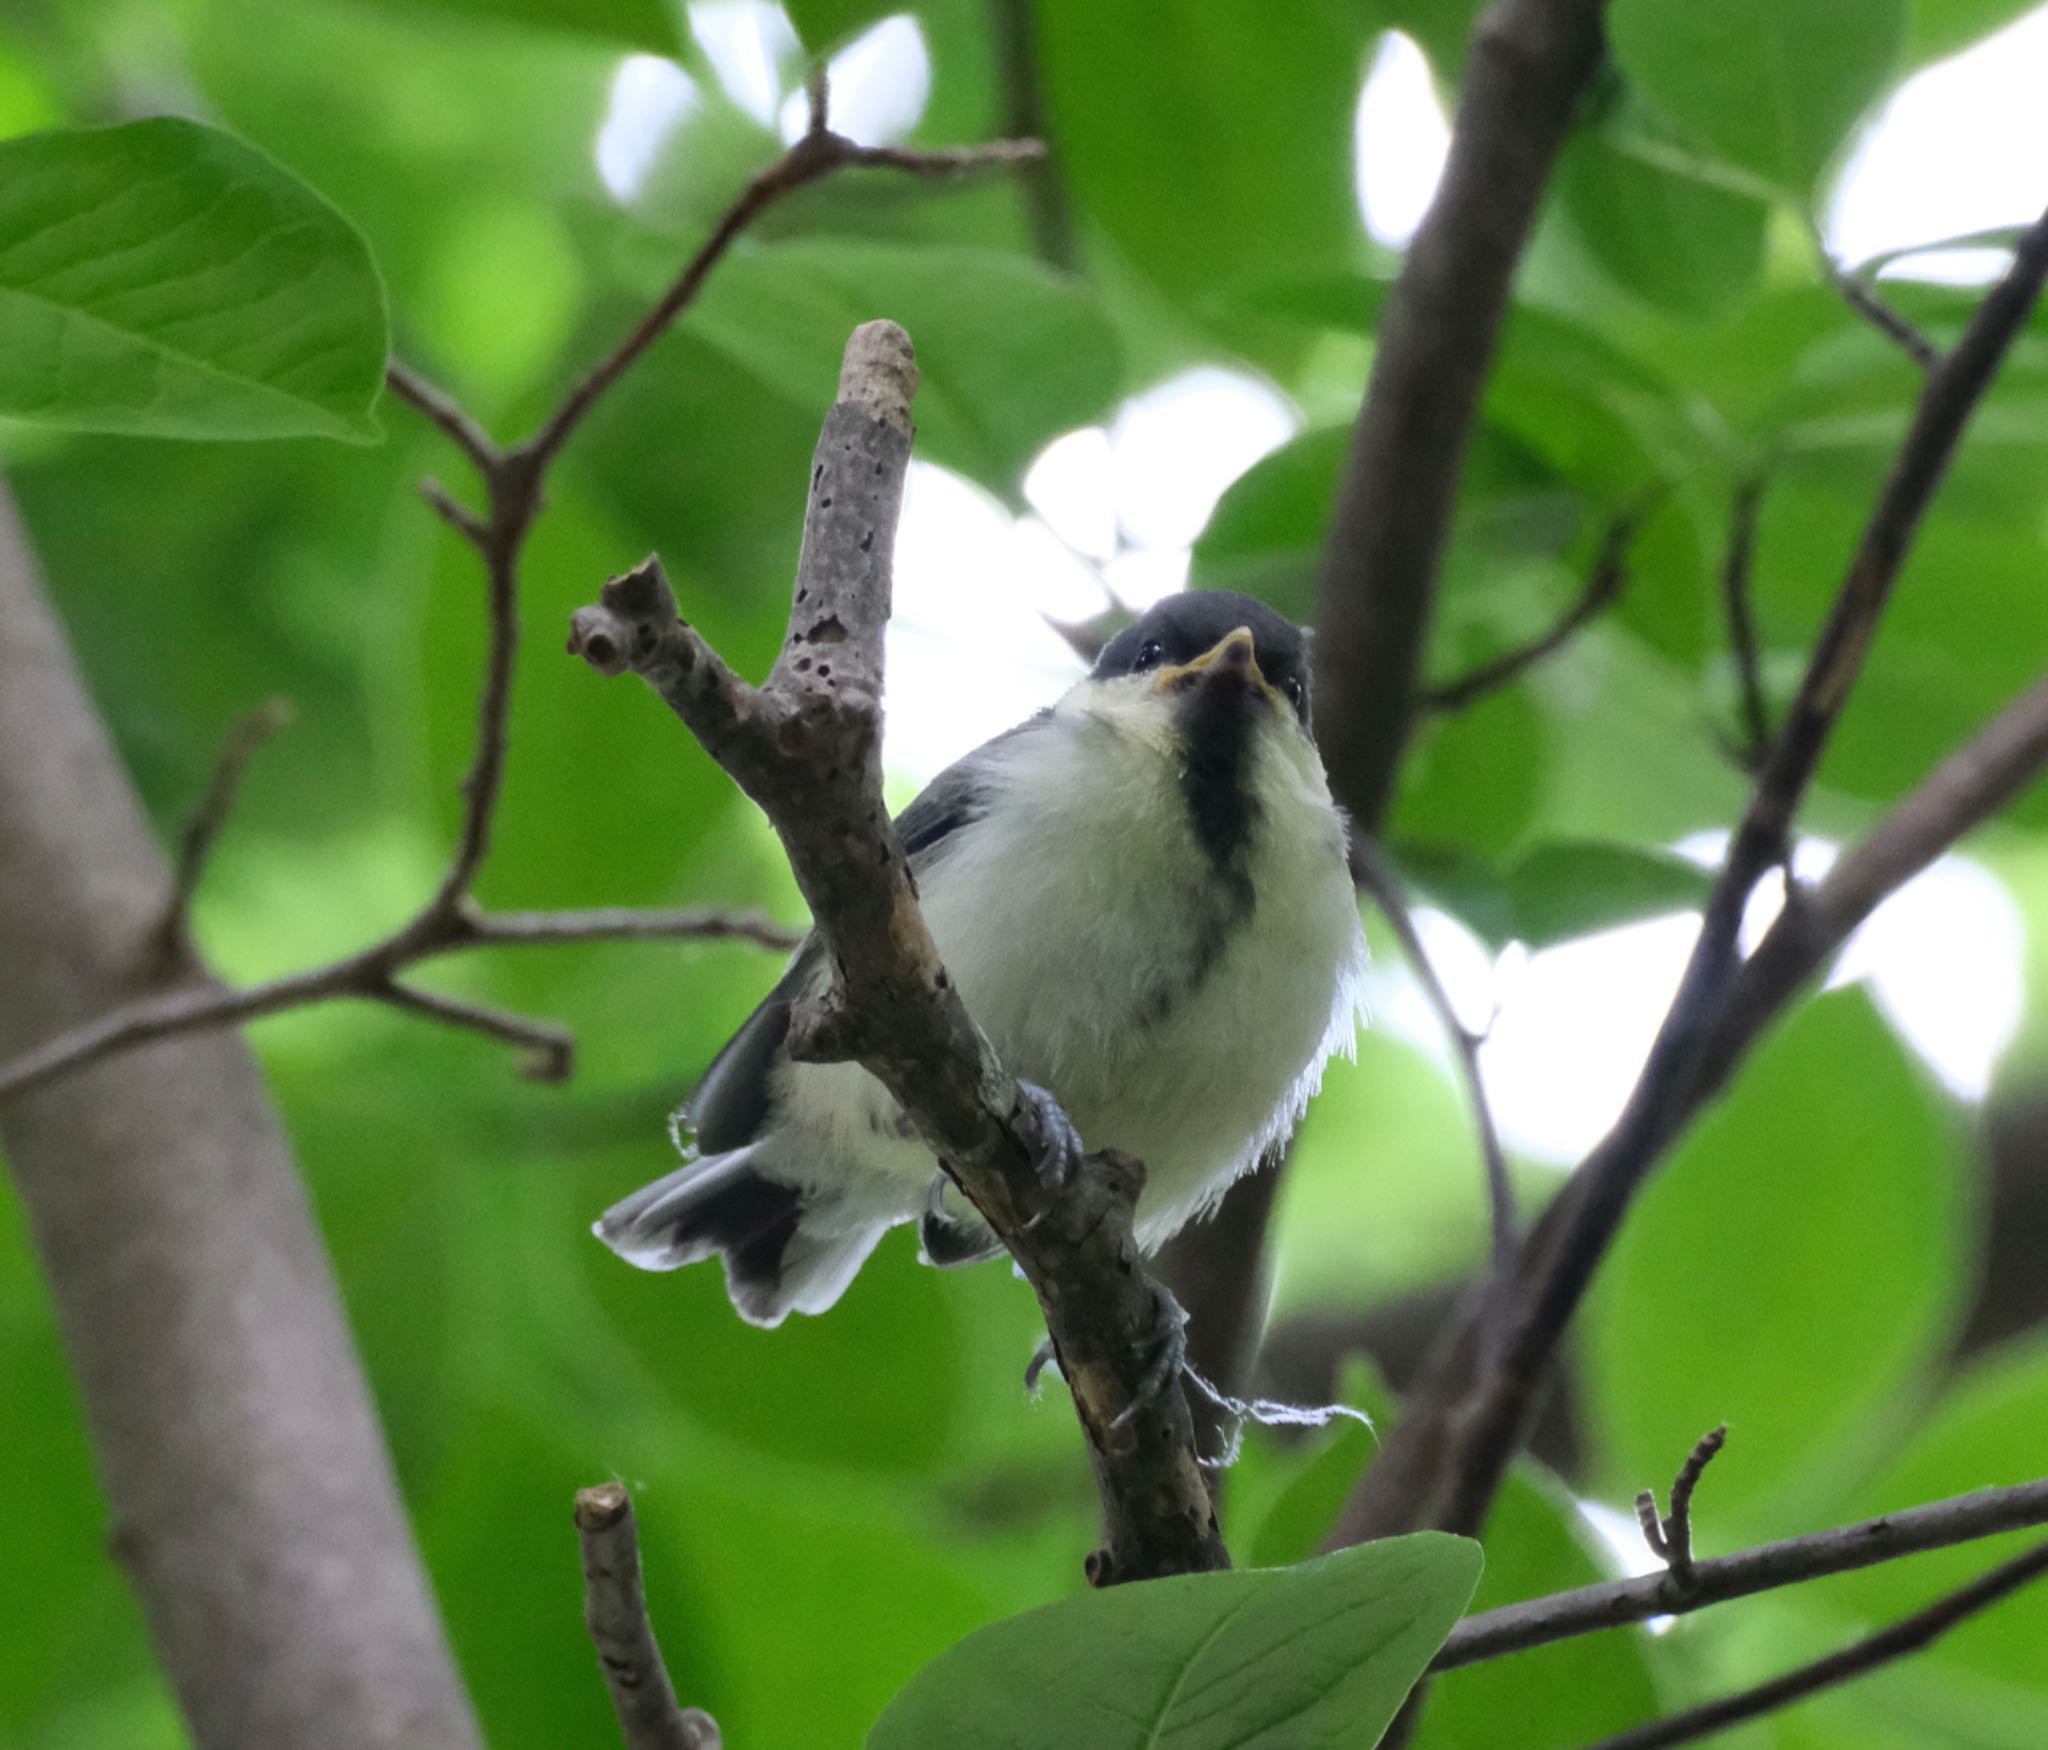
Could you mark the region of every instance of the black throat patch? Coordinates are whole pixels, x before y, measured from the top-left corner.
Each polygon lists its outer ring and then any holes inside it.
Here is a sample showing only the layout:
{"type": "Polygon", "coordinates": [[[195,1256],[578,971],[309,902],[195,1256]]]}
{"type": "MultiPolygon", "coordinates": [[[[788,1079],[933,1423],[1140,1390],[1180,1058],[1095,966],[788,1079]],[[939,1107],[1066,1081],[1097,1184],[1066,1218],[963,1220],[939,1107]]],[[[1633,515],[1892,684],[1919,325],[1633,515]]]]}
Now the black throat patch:
{"type": "Polygon", "coordinates": [[[1249,784],[1255,712],[1262,702],[1236,685],[1196,685],[1183,710],[1182,729],[1185,752],[1182,788],[1193,837],[1218,876],[1227,884],[1239,914],[1251,911],[1254,897],[1247,866],[1253,836],[1259,824],[1260,808],[1249,784]]]}

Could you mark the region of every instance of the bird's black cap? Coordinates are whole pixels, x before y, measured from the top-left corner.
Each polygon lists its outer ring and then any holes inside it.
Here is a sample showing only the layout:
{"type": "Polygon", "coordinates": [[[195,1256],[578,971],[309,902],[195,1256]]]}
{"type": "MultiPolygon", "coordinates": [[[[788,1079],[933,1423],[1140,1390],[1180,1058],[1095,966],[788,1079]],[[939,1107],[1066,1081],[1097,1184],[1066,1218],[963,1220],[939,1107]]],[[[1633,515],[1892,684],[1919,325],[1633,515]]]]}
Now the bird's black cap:
{"type": "Polygon", "coordinates": [[[1292,701],[1304,726],[1310,722],[1310,667],[1303,631],[1262,601],[1239,593],[1220,590],[1190,590],[1165,597],[1103,647],[1092,674],[1101,680],[1143,671],[1155,666],[1183,664],[1205,654],[1240,625],[1253,633],[1255,660],[1268,683],[1292,701]]]}

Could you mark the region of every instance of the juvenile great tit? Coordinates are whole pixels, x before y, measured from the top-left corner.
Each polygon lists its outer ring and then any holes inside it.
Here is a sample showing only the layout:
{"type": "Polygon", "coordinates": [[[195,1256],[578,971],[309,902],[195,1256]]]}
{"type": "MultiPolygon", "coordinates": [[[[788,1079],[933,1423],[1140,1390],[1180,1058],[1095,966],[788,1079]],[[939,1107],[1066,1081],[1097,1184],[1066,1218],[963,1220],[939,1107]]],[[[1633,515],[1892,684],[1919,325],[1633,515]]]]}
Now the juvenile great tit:
{"type": "MultiPolygon", "coordinates": [[[[1366,956],[1344,832],[1311,732],[1308,661],[1302,632],[1260,601],[1219,590],[1171,595],[1108,643],[1091,672],[1054,705],[968,754],[937,777],[896,821],[930,931],[965,1004],[1010,1073],[1056,1099],[1087,1148],[1115,1147],[1145,1163],[1136,1237],[1148,1253],[1209,1206],[1295,1125],[1333,1052],[1352,1050],[1366,956]]],[[[889,1226],[917,1219],[926,1260],[951,1266],[998,1254],[1002,1248],[909,1127],[890,1095],[858,1065],[795,1063],[784,1049],[792,1003],[827,986],[828,955],[815,934],[799,948],[781,980],[716,1057],[680,1119],[692,1134],[685,1165],[622,1200],[594,1225],[598,1237],[633,1265],[661,1271],[722,1253],[730,1300],[744,1318],[762,1326],[831,1307],[889,1226]]]]}

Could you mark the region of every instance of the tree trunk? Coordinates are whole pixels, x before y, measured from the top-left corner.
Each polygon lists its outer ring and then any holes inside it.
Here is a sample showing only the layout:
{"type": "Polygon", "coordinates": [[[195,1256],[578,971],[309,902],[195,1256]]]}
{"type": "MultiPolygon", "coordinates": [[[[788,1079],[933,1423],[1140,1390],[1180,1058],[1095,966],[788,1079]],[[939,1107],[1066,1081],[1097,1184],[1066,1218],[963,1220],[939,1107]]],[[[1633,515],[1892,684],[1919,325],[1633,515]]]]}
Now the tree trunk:
{"type": "MultiPolygon", "coordinates": [[[[140,1597],[160,1656],[200,1746],[225,1750],[469,1750],[479,1742],[403,1513],[378,1423],[298,1174],[252,1059],[237,1034],[194,1036],[123,1056],[0,1108],[0,1135],[49,1283],[112,1517],[111,1545],[140,1597]]],[[[0,496],[0,1057],[92,1015],[148,973],[168,882],[163,860],[43,595],[12,503],[0,496]]]]}

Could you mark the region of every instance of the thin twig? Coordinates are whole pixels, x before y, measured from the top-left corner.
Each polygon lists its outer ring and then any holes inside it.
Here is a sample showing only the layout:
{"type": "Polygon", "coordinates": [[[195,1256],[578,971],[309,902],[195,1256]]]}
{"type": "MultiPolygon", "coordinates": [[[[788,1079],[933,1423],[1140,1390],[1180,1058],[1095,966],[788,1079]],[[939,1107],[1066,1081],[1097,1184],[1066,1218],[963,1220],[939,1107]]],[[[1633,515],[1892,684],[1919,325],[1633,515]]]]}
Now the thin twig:
{"type": "Polygon", "coordinates": [[[779,950],[793,946],[794,935],[751,914],[710,911],[634,911],[626,907],[585,911],[472,914],[465,909],[422,932],[417,919],[398,933],[341,960],[238,990],[208,982],[131,1000],[84,1024],[64,1031],[0,1065],[0,1103],[123,1051],[182,1034],[244,1024],[282,1012],[340,998],[379,999],[383,984],[403,968],[453,952],[482,947],[664,939],[744,940],[779,950]]]}
{"type": "Polygon", "coordinates": [[[801,933],[775,923],[757,911],[723,911],[697,908],[668,910],[619,907],[555,911],[488,912],[474,914],[469,920],[467,938],[450,946],[534,945],[665,940],[741,940],[772,950],[792,951],[801,940],[801,933]]]}
{"type": "Polygon", "coordinates": [[[457,501],[437,480],[430,476],[419,481],[418,489],[422,498],[435,513],[473,546],[482,551],[490,537],[490,522],[457,501]]]}
{"type": "Polygon", "coordinates": [[[392,980],[369,993],[382,1002],[462,1030],[474,1032],[520,1048],[527,1054],[520,1073],[528,1080],[555,1083],[567,1079],[573,1066],[574,1037],[559,1027],[392,980]]]}
{"type": "Polygon", "coordinates": [[[1765,871],[1782,858],[1794,816],[1850,693],[1908,548],[1973,412],[2048,279],[2048,213],[2022,239],[2008,275],[1986,296],[1959,342],[1927,380],[1916,413],[1705,906],[1702,928],[1684,975],[1620,1120],[1574,1174],[1523,1248],[1516,1334],[1499,1366],[1476,1374],[1477,1342],[1447,1342],[1343,1514],[1337,1538],[1344,1542],[1427,1523],[1467,1531],[1482,1520],[1529,1419],[1553,1353],[1637,1191],[1694,1109],[1696,1089],[1744,970],[1737,939],[1748,896],[1765,871]]]}
{"type": "Polygon", "coordinates": [[[496,444],[453,398],[399,360],[393,359],[386,365],[385,384],[393,394],[413,407],[451,439],[482,475],[489,476],[497,465],[501,454],[496,444]]]}
{"type": "Polygon", "coordinates": [[[1855,312],[1903,350],[1921,370],[1932,371],[1941,360],[1940,349],[1871,285],[1859,276],[1840,267],[1823,245],[1817,248],[1823,271],[1831,286],[1855,312]]]}
{"type": "Polygon", "coordinates": [[[712,269],[759,214],[786,196],[837,171],[852,168],[889,168],[922,177],[948,177],[979,169],[1029,162],[1043,154],[1036,141],[1000,141],[966,148],[932,151],[860,146],[826,128],[814,128],[751,180],[671,285],[619,343],[580,380],[537,431],[518,448],[538,465],[550,460],[597,401],[693,300],[712,269]]]}
{"type": "Polygon", "coordinates": [[[1627,551],[1643,516],[1639,510],[1617,518],[1609,525],[1582,591],[1553,625],[1539,636],[1477,666],[1453,681],[1422,687],[1415,696],[1418,710],[1435,714],[1458,712],[1519,679],[1524,673],[1566,645],[1579,630],[1619,598],[1627,583],[1627,551]]]}
{"type": "Polygon", "coordinates": [[[1663,1561],[1679,1585],[1689,1584],[1693,1571],[1690,1501],[1702,1473],[1726,1442],[1726,1424],[1720,1424],[1698,1439],[1670,1487],[1670,1512],[1660,1520],[1654,1491],[1646,1489],[1638,1494],[1635,1505],[1641,1529],[1652,1552],[1663,1561]]]}
{"type": "Polygon", "coordinates": [[[168,964],[188,946],[191,904],[213,847],[232,810],[243,774],[255,753],[290,720],[291,708],[283,699],[272,699],[241,717],[231,727],[218,754],[206,791],[183,829],[174,863],[172,885],[160,931],[161,956],[168,964]]]}
{"type": "Polygon", "coordinates": [[[1681,1582],[1670,1571],[1593,1585],[1469,1616],[1453,1629],[1430,1669],[1445,1671],[1590,1632],[1691,1612],[1744,1597],[1933,1550],[2048,1523],[2048,1478],[2022,1484],[1987,1488],[1831,1529],[1807,1534],[1696,1562],[1689,1580],[1681,1582]]]}
{"type": "Polygon", "coordinates": [[[1373,841],[1359,833],[1352,834],[1349,857],[1355,882],[1369,892],[1393,931],[1412,972],[1451,1043],[1464,1081],[1480,1150],[1489,1214],[1490,1267],[1487,1290],[1489,1342],[1505,1341],[1508,1297],[1513,1287],[1518,1224],[1511,1181],[1479,1062],[1483,1037],[1464,1025],[1420,938],[1398,880],[1373,841]]]}
{"type": "Polygon", "coordinates": [[[578,1491],[574,1508],[585,1583],[585,1620],[620,1727],[625,1750],[720,1750],[722,1739],[715,1721],[700,1709],[680,1706],[654,1634],[643,1590],[635,1515],[628,1491],[616,1481],[578,1491]]]}
{"type": "Polygon", "coordinates": [[[1599,1740],[1584,1750],[1648,1750],[1697,1741],[1744,1721],[1792,1706],[1820,1692],[1920,1651],[1956,1626],[2048,1572],[2048,1542],[2010,1560],[1918,1612],[1850,1646],[1752,1688],[1599,1740]]]}
{"type": "Polygon", "coordinates": [[[880,791],[880,723],[894,537],[911,450],[910,399],[916,380],[909,339],[894,323],[869,322],[848,340],[839,393],[815,448],[803,542],[783,653],[760,688],[739,679],[684,620],[654,558],[605,584],[601,601],[573,615],[570,648],[606,675],[632,671],[653,688],[772,821],[828,950],[834,985],[793,1015],[789,1050],[799,1061],[856,1061],[880,1081],[1007,1248],[1034,1289],[1094,1460],[1105,1538],[1085,1568],[1097,1585],[1227,1565],[1175,1365],[1181,1353],[1180,1312],[1141,1262],[1132,1224],[1143,1168],[1108,1150],[1048,1173],[1045,1139],[1059,1130],[1001,1066],[941,963],[880,791]]]}
{"type": "Polygon", "coordinates": [[[1754,616],[1752,584],[1756,531],[1764,482],[1754,475],[1739,483],[1732,503],[1729,538],[1722,571],[1722,595],[1740,694],[1745,738],[1741,750],[1743,768],[1753,775],[1762,771],[1773,738],[1762,674],[1760,643],[1754,616]]]}

